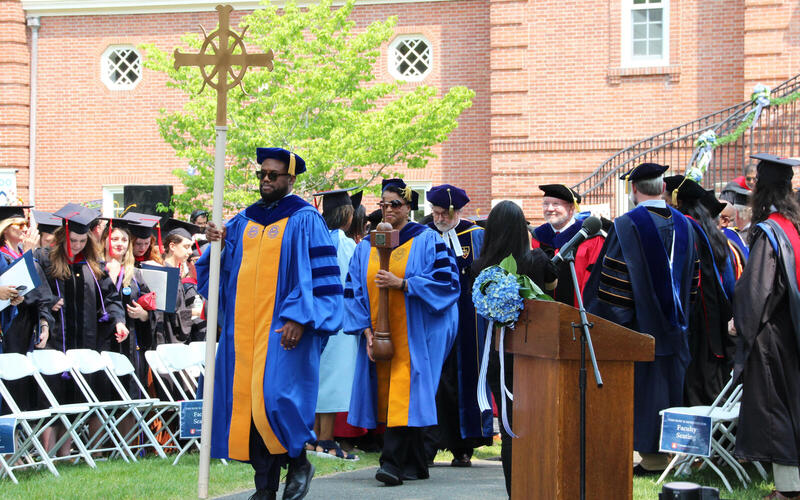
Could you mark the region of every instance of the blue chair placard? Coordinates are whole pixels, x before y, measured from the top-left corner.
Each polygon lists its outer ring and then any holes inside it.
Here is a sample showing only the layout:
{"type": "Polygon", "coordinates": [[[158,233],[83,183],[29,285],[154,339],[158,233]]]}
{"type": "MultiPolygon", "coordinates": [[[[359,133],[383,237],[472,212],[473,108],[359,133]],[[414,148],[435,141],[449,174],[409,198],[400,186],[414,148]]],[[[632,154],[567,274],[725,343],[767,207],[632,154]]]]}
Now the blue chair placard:
{"type": "Polygon", "coordinates": [[[662,416],[660,447],[661,452],[688,454],[707,457],[711,456],[711,442],[712,420],[709,416],[690,415],[672,412],[664,412],[662,416]]]}
{"type": "Polygon", "coordinates": [[[195,400],[191,401],[180,401],[180,439],[199,439],[201,434],[202,424],[202,400],[195,400]]]}
{"type": "Polygon", "coordinates": [[[16,418],[10,417],[0,417],[0,454],[13,454],[16,450],[16,443],[14,437],[14,433],[16,425],[16,418]]]}

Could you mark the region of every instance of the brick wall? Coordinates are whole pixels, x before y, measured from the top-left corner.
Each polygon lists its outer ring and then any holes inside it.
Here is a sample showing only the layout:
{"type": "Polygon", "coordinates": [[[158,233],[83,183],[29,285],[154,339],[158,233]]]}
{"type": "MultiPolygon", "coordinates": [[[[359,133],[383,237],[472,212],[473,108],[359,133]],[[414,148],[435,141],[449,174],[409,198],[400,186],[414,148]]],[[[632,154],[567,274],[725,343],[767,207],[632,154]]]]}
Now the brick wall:
{"type": "Polygon", "coordinates": [[[18,170],[17,177],[18,196],[27,199],[29,152],[29,128],[30,74],[25,15],[19,0],[0,0],[0,168],[9,168],[18,170]]]}
{"type": "MultiPolygon", "coordinates": [[[[621,62],[622,0],[591,2],[587,0],[465,0],[356,6],[354,17],[359,27],[391,15],[398,15],[397,34],[423,34],[433,43],[434,69],[425,82],[443,91],[455,85],[467,85],[477,93],[472,107],[462,114],[459,128],[435,152],[439,155],[425,169],[403,171],[407,179],[459,185],[467,189],[473,201],[466,209],[467,215],[487,212],[493,199],[519,198],[531,219],[540,217],[538,184],[553,182],[577,183],[613,153],[635,141],[742,101],[758,81],[771,85],[800,71],[800,6],[791,0],[670,0],[670,64],[655,68],[623,68],[621,62]]],[[[171,52],[180,34],[215,25],[215,13],[192,13],[41,18],[38,154],[38,205],[53,209],[68,200],[98,200],[103,185],[133,183],[177,183],[170,170],[186,166],[161,139],[155,122],[159,108],[178,109],[186,97],[165,87],[164,77],[146,70],[142,82],[132,91],[109,91],[99,78],[101,53],[111,44],[152,42],[171,52]]],[[[389,79],[385,50],[375,70],[379,79],[389,79]]],[[[24,120],[24,101],[9,115],[24,120]]],[[[0,5],[16,5],[16,19],[22,20],[17,3],[0,1],[0,5]]]]}

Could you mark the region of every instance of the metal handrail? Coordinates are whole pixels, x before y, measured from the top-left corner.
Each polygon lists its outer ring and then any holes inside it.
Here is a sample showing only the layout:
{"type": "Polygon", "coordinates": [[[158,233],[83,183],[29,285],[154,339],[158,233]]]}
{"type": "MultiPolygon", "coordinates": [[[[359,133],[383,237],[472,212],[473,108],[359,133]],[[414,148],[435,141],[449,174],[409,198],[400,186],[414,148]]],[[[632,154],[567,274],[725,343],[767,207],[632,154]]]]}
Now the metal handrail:
{"type": "MultiPolygon", "coordinates": [[[[755,104],[748,100],[704,116],[641,140],[619,151],[607,159],[588,176],[573,187],[584,197],[584,203],[597,203],[608,202],[613,211],[617,199],[618,175],[639,163],[649,161],[671,164],[674,172],[683,172],[686,168],[694,150],[694,142],[705,131],[714,129],[719,137],[732,133],[748,116],[755,104]]],[[[773,153],[786,155],[787,148],[791,157],[795,151],[800,151],[800,120],[796,119],[798,109],[796,101],[784,106],[765,108],[756,124],[735,141],[715,148],[712,162],[702,184],[713,186],[725,179],[726,174],[743,171],[750,153],[757,147],[773,153]]],[[[770,97],[782,97],[800,90],[800,74],[776,86],[770,93],[770,97]]]]}

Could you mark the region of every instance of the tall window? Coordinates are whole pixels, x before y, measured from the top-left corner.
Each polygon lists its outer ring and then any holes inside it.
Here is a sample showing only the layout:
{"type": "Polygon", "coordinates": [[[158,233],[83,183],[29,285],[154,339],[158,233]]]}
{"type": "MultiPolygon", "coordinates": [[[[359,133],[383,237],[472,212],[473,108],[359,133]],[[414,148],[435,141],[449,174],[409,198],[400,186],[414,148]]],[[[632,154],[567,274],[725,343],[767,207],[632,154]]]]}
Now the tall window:
{"type": "Polygon", "coordinates": [[[622,12],[622,64],[628,67],[669,65],[669,19],[668,0],[624,0],[622,12]]]}
{"type": "Polygon", "coordinates": [[[389,54],[388,61],[390,74],[397,79],[407,81],[423,81],[432,68],[433,56],[430,42],[420,35],[404,35],[396,37],[389,46],[389,54]]]}
{"type": "Polygon", "coordinates": [[[140,55],[134,47],[130,46],[111,46],[104,53],[101,60],[101,78],[108,87],[113,90],[125,90],[134,88],[141,78],[142,74],[142,64],[140,55]]]}

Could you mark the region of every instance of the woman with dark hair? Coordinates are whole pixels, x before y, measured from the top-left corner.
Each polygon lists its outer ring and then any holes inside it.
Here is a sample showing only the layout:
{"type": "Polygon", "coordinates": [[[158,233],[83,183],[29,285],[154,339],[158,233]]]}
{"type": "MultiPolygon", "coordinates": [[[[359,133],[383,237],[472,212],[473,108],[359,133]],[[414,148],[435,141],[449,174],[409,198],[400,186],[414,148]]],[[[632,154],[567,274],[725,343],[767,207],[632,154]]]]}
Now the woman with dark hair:
{"type": "Polygon", "coordinates": [[[382,186],[381,206],[385,221],[399,232],[399,245],[392,250],[388,271],[380,269],[377,248],[372,247],[369,235],[359,243],[351,260],[344,293],[345,308],[344,332],[359,336],[359,342],[348,423],[355,426],[372,429],[385,422],[384,444],[376,479],[389,486],[400,485],[404,479],[427,479],[429,474],[423,439],[423,428],[438,423],[435,397],[443,364],[457,333],[458,311],[455,305],[459,295],[459,281],[455,263],[438,233],[422,225],[409,221],[410,212],[418,207],[418,195],[400,179],[384,179],[382,186]],[[378,293],[381,288],[388,289],[391,335],[394,351],[391,361],[373,360],[373,329],[377,320],[378,293]]]}
{"type": "MultiPolygon", "coordinates": [[[[502,201],[492,208],[486,221],[484,241],[479,258],[472,265],[472,275],[477,277],[482,270],[499,263],[511,254],[517,263],[517,273],[526,275],[548,294],[552,294],[557,282],[558,271],[541,248],[531,249],[531,234],[522,209],[516,204],[510,201],[502,201]]],[[[492,342],[487,375],[487,379],[495,401],[501,401],[500,374],[499,354],[492,342]]],[[[507,492],[511,495],[511,473],[512,439],[501,425],[501,458],[507,492]]],[[[504,357],[504,372],[507,389],[513,392],[513,355],[506,353],[504,357]]],[[[509,413],[508,421],[511,426],[512,419],[509,413]]]]}
{"type": "Polygon", "coordinates": [[[800,475],[797,468],[800,463],[800,353],[798,349],[800,334],[800,291],[798,287],[800,246],[800,207],[792,188],[793,167],[800,164],[798,160],[782,160],[771,155],[753,155],[759,160],[756,183],[752,198],[753,213],[750,234],[750,257],[742,275],[737,283],[733,305],[735,326],[738,333],[734,377],[741,375],[743,387],[736,441],[735,455],[742,460],[769,462],[773,464],[775,490],[766,499],[797,498],[800,494],[800,475]]]}
{"type": "Polygon", "coordinates": [[[689,331],[688,340],[691,359],[687,368],[684,384],[684,401],[688,406],[710,405],[727,382],[732,368],[736,340],[729,334],[729,322],[732,317],[731,301],[735,282],[733,272],[733,257],[727,243],[727,239],[720,230],[706,207],[710,194],[694,181],[681,175],[665,177],[669,201],[677,204],[676,208],[686,215],[694,230],[700,276],[697,294],[692,297],[692,305],[689,317],[689,331]]]}
{"type": "MultiPolygon", "coordinates": [[[[175,312],[171,313],[160,311],[155,311],[151,349],[155,349],[158,345],[169,343],[186,342],[190,340],[192,325],[192,312],[193,298],[187,299],[184,287],[180,285],[177,288],[177,296],[175,304],[175,312]]],[[[178,228],[169,231],[163,241],[164,251],[162,262],[165,267],[174,267],[179,269],[181,278],[186,274],[186,263],[192,252],[192,236],[186,229],[178,228]]]]}
{"type": "Polygon", "coordinates": [[[359,243],[366,233],[368,221],[367,220],[366,209],[360,202],[357,207],[354,208],[353,218],[350,227],[345,231],[345,235],[356,243],[359,243]]]}

